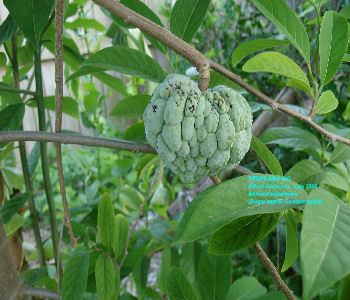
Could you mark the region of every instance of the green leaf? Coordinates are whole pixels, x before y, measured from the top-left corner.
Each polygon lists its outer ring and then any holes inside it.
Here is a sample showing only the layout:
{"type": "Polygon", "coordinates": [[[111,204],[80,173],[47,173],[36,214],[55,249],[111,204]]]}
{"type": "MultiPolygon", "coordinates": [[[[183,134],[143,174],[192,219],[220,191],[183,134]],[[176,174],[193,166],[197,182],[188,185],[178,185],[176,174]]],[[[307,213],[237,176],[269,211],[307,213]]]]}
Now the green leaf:
{"type": "Polygon", "coordinates": [[[167,289],[169,296],[171,300],[197,300],[198,298],[195,293],[192,286],[191,286],[183,272],[178,268],[174,267],[172,267],[167,278],[167,289]]]}
{"type": "MultiPolygon", "coordinates": [[[[209,188],[199,194],[193,199],[182,218],[175,235],[175,240],[177,244],[193,241],[206,236],[218,230],[222,227],[232,222],[241,217],[265,213],[272,213],[282,211],[297,206],[296,204],[283,203],[286,199],[291,197],[277,197],[283,202],[279,204],[267,203],[259,205],[258,203],[249,204],[250,197],[249,194],[252,190],[249,185],[256,182],[251,179],[257,176],[265,176],[269,179],[270,175],[253,174],[238,177],[224,182],[220,184],[209,188]]],[[[278,192],[298,193],[298,199],[303,199],[305,192],[294,190],[295,183],[291,181],[287,182],[280,182],[281,187],[278,192]]],[[[260,186],[255,188],[253,192],[262,193],[267,193],[265,188],[260,186]]]]}
{"type": "Polygon", "coordinates": [[[296,14],[288,5],[285,0],[252,0],[253,4],[262,12],[264,16],[272,22],[278,29],[280,31],[287,36],[287,37],[296,48],[303,57],[308,64],[310,64],[310,43],[304,26],[296,14]]]}
{"type": "Polygon", "coordinates": [[[323,201],[323,204],[313,205],[306,205],[303,216],[303,225],[301,233],[300,247],[301,263],[301,270],[303,282],[303,298],[310,299],[317,295],[317,294],[345,276],[350,273],[350,240],[348,236],[350,229],[350,225],[349,221],[350,215],[350,206],[341,203],[341,200],[332,194],[324,190],[319,189],[311,192],[308,198],[312,200],[319,199],[323,201]]]}
{"type": "MultiPolygon", "coordinates": [[[[120,3],[141,15],[157,24],[158,25],[162,27],[164,27],[164,26],[159,18],[154,12],[154,11],[141,1],[139,0],[120,0],[120,3]]],[[[150,42],[159,50],[165,54],[167,50],[167,47],[156,39],[149,35],[145,33],[143,33],[150,42]]],[[[127,24],[120,19],[113,15],[111,15],[112,19],[119,25],[129,28],[134,28],[134,26],[127,24]]]]}
{"type": "Polygon", "coordinates": [[[126,90],[126,88],[124,82],[119,78],[115,77],[103,72],[99,72],[97,73],[93,73],[92,75],[111,88],[121,94],[121,95],[126,97],[129,96],[126,90]]]}
{"type": "Polygon", "coordinates": [[[298,248],[299,250],[298,243],[297,235],[298,231],[298,224],[297,219],[295,215],[292,211],[288,211],[285,215],[286,229],[286,248],[285,257],[281,271],[282,272],[284,272],[290,268],[298,257],[298,248]]]}
{"type": "MultiPolygon", "coordinates": [[[[62,112],[76,119],[79,119],[79,113],[78,104],[73,98],[64,96],[66,97],[63,97],[62,106],[62,112]]],[[[55,96],[46,96],[45,98],[44,96],[44,101],[45,109],[52,110],[50,111],[55,111],[55,96]]],[[[37,107],[37,101],[34,100],[36,99],[29,99],[33,101],[29,101],[25,104],[31,107],[37,107]]]]}
{"type": "Polygon", "coordinates": [[[108,194],[104,193],[101,198],[99,203],[98,210],[98,226],[100,241],[102,245],[109,249],[113,249],[116,239],[116,229],[114,215],[114,209],[112,201],[108,194]]]}
{"type": "Polygon", "coordinates": [[[4,224],[8,223],[11,219],[13,215],[19,211],[19,210],[24,204],[29,197],[31,197],[31,194],[27,193],[21,193],[23,194],[18,194],[7,201],[0,207],[0,213],[3,219],[4,224]]]}
{"type": "Polygon", "coordinates": [[[141,143],[147,143],[147,139],[146,139],[144,123],[142,122],[138,122],[128,128],[124,134],[124,139],[130,141],[141,143]]]}
{"type": "Polygon", "coordinates": [[[336,109],[338,105],[338,101],[336,97],[334,95],[332,91],[328,90],[324,92],[323,92],[318,100],[315,113],[316,112],[318,114],[324,114],[332,111],[336,109]]]}
{"type": "Polygon", "coordinates": [[[9,105],[0,111],[0,131],[6,131],[17,130],[21,127],[25,109],[24,104],[20,103],[19,104],[15,104],[9,105]]]}
{"type": "Polygon", "coordinates": [[[151,98],[151,96],[147,95],[136,95],[124,99],[118,102],[117,104],[110,113],[111,116],[120,117],[141,117],[142,119],[143,113],[151,98]]]}
{"type": "Polygon", "coordinates": [[[17,28],[17,26],[12,16],[10,15],[7,16],[7,17],[0,26],[0,45],[1,45],[12,37],[12,35],[16,32],[17,28]]]}
{"type": "Polygon", "coordinates": [[[125,188],[120,192],[119,197],[120,202],[124,205],[129,209],[133,210],[137,210],[144,199],[144,197],[136,188],[132,187],[128,187],[126,188],[125,188]]]}
{"type": "Polygon", "coordinates": [[[28,168],[30,176],[33,176],[34,173],[39,160],[40,152],[40,142],[36,142],[33,147],[28,157],[28,168]]]}
{"type": "Polygon", "coordinates": [[[341,296],[340,296],[339,300],[347,300],[347,299],[350,294],[350,274],[346,276],[343,281],[342,284],[341,296]]]}
{"type": "Polygon", "coordinates": [[[97,292],[99,299],[104,300],[109,300],[111,299],[111,295],[113,295],[115,285],[115,281],[114,266],[112,262],[109,257],[106,256],[101,254],[97,259],[95,267],[95,275],[97,292]]]}
{"type": "Polygon", "coordinates": [[[315,184],[320,182],[323,178],[323,171],[320,165],[320,164],[313,160],[311,160],[306,159],[298,162],[286,173],[286,176],[290,176],[292,180],[300,184],[315,184]]]}
{"type": "Polygon", "coordinates": [[[345,54],[347,49],[348,39],[346,38],[349,34],[348,29],[348,25],[347,21],[345,17],[335,12],[331,11],[327,11],[324,15],[320,30],[319,43],[320,69],[321,83],[325,84],[329,83],[337,72],[340,65],[345,54]]]}
{"type": "Polygon", "coordinates": [[[110,47],[101,50],[92,55],[81,64],[80,68],[67,79],[67,81],[80,76],[108,70],[116,71],[125,74],[157,82],[161,82],[166,78],[166,73],[158,63],[153,58],[142,52],[128,47],[120,46],[110,47]]]}
{"type": "Polygon", "coordinates": [[[271,173],[271,174],[278,175],[283,175],[282,169],[279,162],[275,156],[272,153],[257,137],[253,136],[252,135],[251,146],[254,150],[264,162],[269,169],[271,173]]]}
{"type": "Polygon", "coordinates": [[[150,258],[146,256],[143,256],[141,260],[137,263],[136,264],[133,269],[132,275],[134,279],[138,296],[140,297],[138,298],[143,298],[147,285],[147,280],[148,274],[150,270],[150,258]]]}
{"type": "Polygon", "coordinates": [[[26,223],[27,219],[20,215],[16,213],[17,214],[14,214],[9,222],[5,224],[4,225],[5,232],[9,240],[16,231],[26,223]]]}
{"type": "MultiPolygon", "coordinates": [[[[350,160],[350,146],[339,142],[335,148],[334,149],[331,155],[330,160],[333,163],[340,163],[345,161],[350,160]]],[[[350,134],[347,134],[345,137],[349,139],[350,138],[350,134]]]]}
{"type": "Polygon", "coordinates": [[[266,131],[264,133],[261,137],[261,141],[266,144],[278,144],[283,146],[290,147],[297,149],[305,149],[309,148],[322,149],[321,145],[318,140],[317,137],[308,131],[297,127],[276,127],[278,128],[273,128],[266,131]]]}
{"type": "Polygon", "coordinates": [[[48,21],[54,4],[54,0],[47,0],[43,1],[39,0],[15,0],[17,1],[9,0],[4,0],[3,2],[12,17],[14,18],[15,22],[24,34],[30,41],[36,51],[39,51],[40,43],[40,36],[48,21]]]}
{"type": "Polygon", "coordinates": [[[93,29],[97,31],[104,31],[107,29],[101,23],[94,19],[80,18],[78,18],[71,22],[65,22],[64,27],[67,29],[75,30],[79,28],[89,29],[93,29]]]}
{"type": "Polygon", "coordinates": [[[7,63],[7,58],[5,53],[4,52],[0,52],[0,68],[5,68],[7,63]]]}
{"type": "Polygon", "coordinates": [[[231,256],[227,255],[223,256],[217,256],[213,255],[203,252],[200,257],[199,262],[197,274],[197,283],[201,295],[203,300],[220,300],[225,299],[231,284],[232,278],[232,263],[231,256]]]}
{"type": "Polygon", "coordinates": [[[62,280],[62,289],[61,293],[62,297],[62,300],[78,300],[82,299],[87,285],[88,271],[89,255],[89,251],[83,248],[78,248],[73,251],[72,255],[69,259],[65,268],[62,280]]]}
{"type": "Polygon", "coordinates": [[[115,285],[114,292],[114,296],[113,300],[118,300],[120,291],[121,278],[120,277],[120,272],[117,266],[115,265],[113,265],[114,269],[115,285]]]}
{"type": "Polygon", "coordinates": [[[281,46],[288,45],[291,43],[290,42],[283,40],[279,40],[259,39],[255,39],[257,40],[252,40],[239,44],[233,51],[231,58],[231,62],[233,67],[235,67],[248,55],[258,51],[276,47],[281,46]]]}
{"type": "Polygon", "coordinates": [[[190,42],[194,36],[201,24],[205,16],[211,0],[177,0],[172,10],[170,20],[170,31],[186,42],[190,42]]]}
{"type": "Polygon", "coordinates": [[[128,236],[129,229],[129,225],[127,219],[121,214],[119,214],[115,216],[116,234],[116,239],[114,245],[114,253],[116,258],[120,257],[124,252],[128,236]]]}
{"type": "Polygon", "coordinates": [[[349,62],[350,64],[350,54],[346,53],[343,59],[344,62],[349,62]]]}
{"type": "Polygon", "coordinates": [[[325,174],[324,183],[331,186],[341,189],[345,191],[350,191],[350,187],[349,183],[345,177],[338,174],[334,168],[332,172],[332,169],[327,169],[326,171],[325,169],[325,174]]]}
{"type": "Polygon", "coordinates": [[[339,13],[340,14],[348,19],[350,19],[350,5],[348,6],[347,6],[341,9],[339,13]]]}
{"type": "Polygon", "coordinates": [[[242,277],[236,280],[231,286],[228,294],[226,300],[248,300],[257,299],[266,294],[266,288],[260,284],[256,278],[251,276],[247,276],[249,277],[242,277]]]}
{"type": "Polygon", "coordinates": [[[281,217],[282,213],[277,213],[273,214],[264,214],[242,217],[223,227],[214,233],[210,241],[208,252],[218,255],[229,254],[253,245],[267,236],[275,227],[281,217]]]}
{"type": "Polygon", "coordinates": [[[286,56],[277,52],[269,51],[258,54],[249,60],[243,65],[242,70],[246,72],[266,72],[278,74],[286,77],[296,81],[311,93],[311,89],[307,78],[305,74],[302,70],[293,60],[286,56]]]}
{"type": "Polygon", "coordinates": [[[299,81],[295,80],[291,79],[293,80],[289,80],[286,84],[286,86],[290,86],[295,87],[307,93],[312,96],[314,96],[312,90],[299,81]]]}
{"type": "MultiPolygon", "coordinates": [[[[286,298],[286,296],[280,291],[273,291],[271,292],[266,294],[259,297],[260,298],[256,298],[253,300],[285,300],[286,298]]],[[[300,300],[300,298],[296,297],[296,300],[300,300]]]]}

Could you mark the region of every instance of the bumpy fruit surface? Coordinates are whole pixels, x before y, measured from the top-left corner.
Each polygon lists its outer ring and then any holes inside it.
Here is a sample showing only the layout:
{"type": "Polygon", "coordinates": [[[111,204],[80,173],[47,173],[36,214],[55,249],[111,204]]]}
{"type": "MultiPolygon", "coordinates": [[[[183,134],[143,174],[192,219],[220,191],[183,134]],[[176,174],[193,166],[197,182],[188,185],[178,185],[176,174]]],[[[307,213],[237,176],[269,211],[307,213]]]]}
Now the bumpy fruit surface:
{"type": "Polygon", "coordinates": [[[251,109],[245,98],[233,89],[221,85],[207,90],[204,96],[199,89],[197,84],[187,77],[179,74],[171,74],[154,90],[151,100],[144,113],[144,121],[147,141],[155,148],[167,167],[177,174],[182,182],[191,183],[206,175],[213,176],[235,167],[242,159],[250,147],[252,119],[251,109]]]}

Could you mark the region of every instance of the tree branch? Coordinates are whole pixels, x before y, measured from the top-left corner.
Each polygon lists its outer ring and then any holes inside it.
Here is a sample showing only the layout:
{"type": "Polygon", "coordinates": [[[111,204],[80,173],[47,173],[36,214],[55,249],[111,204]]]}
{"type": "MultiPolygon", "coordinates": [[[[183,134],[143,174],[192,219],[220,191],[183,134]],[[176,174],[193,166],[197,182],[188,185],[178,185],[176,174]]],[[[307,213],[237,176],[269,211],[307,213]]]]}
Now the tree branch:
{"type": "MultiPolygon", "coordinates": [[[[55,129],[56,133],[60,133],[62,128],[62,111],[63,89],[63,21],[64,17],[63,14],[64,0],[56,0],[55,13],[56,17],[55,20],[56,24],[55,41],[55,82],[56,86],[55,97],[55,102],[56,116],[55,129]]],[[[72,229],[66,194],[64,179],[62,156],[61,145],[60,143],[56,143],[56,153],[57,171],[59,180],[60,190],[64,211],[64,219],[62,223],[62,227],[65,224],[67,227],[72,247],[75,247],[77,243],[72,229]]],[[[59,243],[60,245],[61,239],[59,243]]]]}
{"type": "Polygon", "coordinates": [[[137,143],[134,142],[121,140],[82,135],[78,134],[71,134],[59,133],[28,131],[8,131],[4,132],[0,132],[0,142],[30,141],[51,142],[55,143],[68,144],[73,144],[91,146],[108,148],[124,150],[136,153],[150,153],[157,154],[156,150],[147,144],[137,143]]]}
{"type": "Polygon", "coordinates": [[[134,25],[141,30],[165,44],[171,49],[189,61],[193,65],[198,68],[208,64],[210,67],[234,82],[256,97],[270,106],[274,110],[278,110],[296,118],[309,125],[332,141],[338,141],[350,145],[350,140],[332,133],[324,129],[324,128],[312,121],[311,117],[303,115],[275,101],[249,84],[240,77],[213,61],[209,59],[197,50],[169,31],[123,5],[118,0],[92,0],[96,3],[108,10],[116,16],[122,19],[125,23],[134,25]]]}
{"type": "Polygon", "coordinates": [[[284,293],[288,300],[295,300],[295,298],[294,294],[285,283],[280,276],[276,268],[272,262],[261,247],[259,243],[254,243],[253,247],[257,256],[264,265],[269,272],[273,278],[278,288],[279,289],[284,293]]]}

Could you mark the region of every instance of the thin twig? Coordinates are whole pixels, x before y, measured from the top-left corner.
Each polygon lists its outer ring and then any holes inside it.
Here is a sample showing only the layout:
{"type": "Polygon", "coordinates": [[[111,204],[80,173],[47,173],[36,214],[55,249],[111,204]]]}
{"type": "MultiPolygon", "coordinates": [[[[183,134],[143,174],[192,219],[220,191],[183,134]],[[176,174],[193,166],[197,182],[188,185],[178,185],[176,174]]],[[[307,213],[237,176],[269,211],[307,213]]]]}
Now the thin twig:
{"type": "Polygon", "coordinates": [[[55,133],[39,131],[40,132],[32,131],[8,131],[4,132],[0,132],[0,142],[28,141],[32,141],[49,142],[65,144],[73,144],[90,146],[101,147],[124,150],[136,153],[150,153],[157,154],[156,150],[147,144],[137,143],[129,141],[120,140],[116,139],[111,139],[77,134],[55,133]]]}
{"type": "Polygon", "coordinates": [[[253,247],[257,256],[264,265],[271,275],[275,282],[275,283],[280,290],[284,293],[288,300],[295,300],[295,297],[293,291],[289,289],[289,288],[280,276],[276,268],[272,262],[261,247],[259,243],[254,243],[253,247]]]}
{"type": "Polygon", "coordinates": [[[137,218],[134,224],[133,225],[131,230],[128,236],[126,244],[124,251],[124,253],[119,266],[119,269],[121,269],[127,256],[128,252],[128,248],[131,238],[135,231],[136,227],[139,222],[141,217],[142,211],[147,202],[151,196],[153,188],[158,179],[159,175],[163,172],[164,167],[163,163],[155,175],[155,176],[150,186],[149,187],[147,194],[142,204],[140,205],[137,218]]]}
{"type": "MultiPolygon", "coordinates": [[[[62,111],[63,89],[63,21],[64,17],[63,14],[64,0],[56,0],[55,13],[56,17],[55,20],[56,24],[55,43],[55,82],[56,86],[55,97],[55,105],[56,115],[55,132],[60,134],[62,127],[62,111]]],[[[59,180],[60,190],[64,211],[64,216],[65,222],[63,222],[67,227],[72,247],[75,247],[77,243],[72,229],[66,194],[64,179],[62,156],[61,145],[60,143],[56,143],[56,153],[57,171],[59,180]]]]}
{"type": "Polygon", "coordinates": [[[123,5],[118,0],[92,0],[109,11],[116,16],[122,19],[125,23],[133,25],[166,45],[171,49],[189,61],[193,65],[198,68],[207,64],[213,69],[234,82],[256,97],[270,106],[274,110],[278,110],[296,118],[307,124],[328,138],[332,141],[338,141],[350,145],[350,140],[332,133],[324,129],[324,128],[312,121],[311,117],[303,115],[275,101],[246,82],[239,76],[233,73],[217,63],[209,59],[200,52],[166,29],[158,25],[123,5]]]}

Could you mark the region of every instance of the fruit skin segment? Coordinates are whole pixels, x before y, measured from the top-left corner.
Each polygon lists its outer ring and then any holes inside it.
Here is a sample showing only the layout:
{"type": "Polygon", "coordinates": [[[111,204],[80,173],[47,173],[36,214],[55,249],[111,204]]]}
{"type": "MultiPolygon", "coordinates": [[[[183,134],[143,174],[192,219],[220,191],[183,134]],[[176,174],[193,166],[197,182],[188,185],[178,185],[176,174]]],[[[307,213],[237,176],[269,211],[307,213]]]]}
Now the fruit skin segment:
{"type": "Polygon", "coordinates": [[[206,175],[211,176],[217,175],[224,171],[230,170],[237,166],[249,149],[251,138],[251,130],[253,118],[249,104],[242,95],[233,89],[222,85],[207,90],[203,96],[196,83],[186,76],[177,74],[169,74],[163,82],[154,91],[151,99],[143,115],[147,140],[151,146],[155,148],[166,166],[179,176],[180,180],[185,183],[191,183],[206,175]]]}

